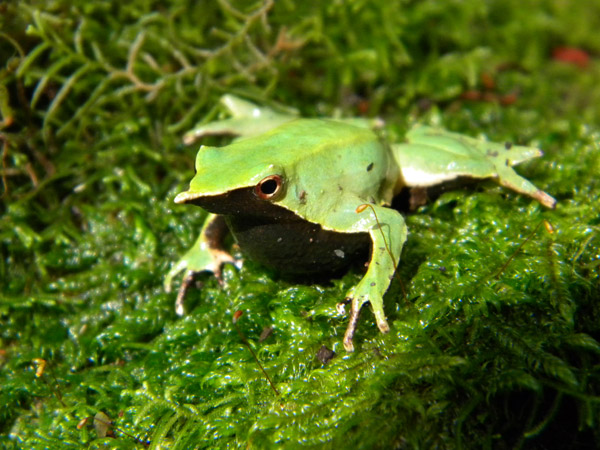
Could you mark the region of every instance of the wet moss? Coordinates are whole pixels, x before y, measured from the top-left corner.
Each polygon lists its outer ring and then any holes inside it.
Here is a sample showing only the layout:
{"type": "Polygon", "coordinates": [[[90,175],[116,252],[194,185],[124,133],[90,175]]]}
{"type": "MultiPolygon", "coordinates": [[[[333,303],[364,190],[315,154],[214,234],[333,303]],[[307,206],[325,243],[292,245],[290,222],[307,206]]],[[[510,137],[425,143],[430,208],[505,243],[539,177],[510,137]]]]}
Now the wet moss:
{"type": "Polygon", "coordinates": [[[0,137],[3,187],[0,226],[0,441],[5,448],[266,448],[285,446],[292,448],[550,448],[562,440],[579,449],[600,446],[599,423],[600,253],[600,98],[597,30],[600,6],[559,1],[341,2],[162,2],[57,2],[10,2],[0,7],[0,137]],[[204,275],[186,300],[191,313],[180,319],[173,313],[174,294],[163,291],[163,275],[193,241],[204,217],[201,211],[171,202],[191,178],[196,148],[182,146],[180,137],[198,121],[218,117],[217,98],[227,91],[267,104],[275,101],[298,108],[305,116],[343,114],[385,117],[389,138],[398,141],[412,122],[439,123],[454,131],[542,147],[546,155],[518,170],[560,201],[551,212],[490,182],[447,193],[407,217],[410,234],[396,279],[385,299],[392,333],[380,335],[368,311],[362,315],[355,354],[345,354],[341,342],[346,322],[334,306],[361,277],[358,268],[326,284],[293,284],[248,261],[240,271],[227,267],[224,286],[204,275]],[[233,313],[245,311],[238,324],[282,394],[276,396],[232,325],[233,313]],[[104,412],[114,421],[113,436],[103,437],[80,420],[104,412]],[[589,57],[574,63],[554,51],[563,46],[589,57]],[[337,353],[325,367],[316,356],[323,344],[337,353]],[[273,332],[261,343],[258,338],[267,326],[273,332]]]}

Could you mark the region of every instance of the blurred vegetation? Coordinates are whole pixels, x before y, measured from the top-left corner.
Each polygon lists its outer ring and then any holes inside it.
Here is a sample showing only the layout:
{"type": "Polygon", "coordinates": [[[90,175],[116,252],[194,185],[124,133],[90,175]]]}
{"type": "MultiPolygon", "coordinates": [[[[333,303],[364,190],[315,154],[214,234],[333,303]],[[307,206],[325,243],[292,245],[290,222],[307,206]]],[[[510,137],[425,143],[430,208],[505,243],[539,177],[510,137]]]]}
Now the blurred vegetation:
{"type": "Polygon", "coordinates": [[[561,0],[245,1],[23,1],[0,3],[0,133],[2,194],[0,231],[0,447],[9,449],[268,448],[557,448],[590,449],[600,447],[600,196],[600,39],[600,3],[561,0]],[[341,341],[346,322],[334,306],[361,276],[356,269],[328,284],[291,284],[247,261],[242,270],[226,269],[224,286],[207,276],[188,294],[189,316],[174,316],[174,294],[163,292],[163,276],[194,239],[204,217],[198,208],[174,205],[172,199],[191,179],[195,149],[180,143],[185,130],[223,114],[216,100],[228,91],[263,104],[277,103],[296,108],[304,115],[383,116],[391,139],[400,139],[411,122],[437,123],[455,131],[541,146],[547,154],[518,170],[560,201],[554,212],[490,183],[446,194],[407,217],[410,233],[398,275],[385,299],[392,332],[381,336],[368,313],[363,314],[353,355],[344,353],[341,341]],[[232,316],[237,309],[246,312],[238,323],[282,395],[276,396],[233,327],[232,316]],[[107,434],[80,421],[101,412],[114,421],[107,434]],[[322,344],[338,352],[326,366],[315,357],[322,344]],[[274,330],[262,343],[258,337],[267,326],[274,330]]]}

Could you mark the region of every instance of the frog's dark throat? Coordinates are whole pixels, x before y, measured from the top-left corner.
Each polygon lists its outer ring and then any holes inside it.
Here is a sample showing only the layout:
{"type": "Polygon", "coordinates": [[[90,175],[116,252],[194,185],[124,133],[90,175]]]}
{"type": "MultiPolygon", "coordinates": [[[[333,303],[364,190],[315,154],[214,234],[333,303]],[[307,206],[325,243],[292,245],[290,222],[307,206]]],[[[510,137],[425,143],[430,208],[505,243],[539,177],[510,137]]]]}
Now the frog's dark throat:
{"type": "Polygon", "coordinates": [[[254,261],[285,274],[298,275],[323,274],[334,274],[345,269],[354,261],[366,261],[369,255],[370,241],[368,233],[343,233],[325,230],[320,225],[307,221],[294,213],[268,200],[263,200],[256,195],[253,187],[238,189],[222,195],[202,197],[185,202],[199,206],[215,214],[223,215],[232,234],[245,255],[254,261]]]}

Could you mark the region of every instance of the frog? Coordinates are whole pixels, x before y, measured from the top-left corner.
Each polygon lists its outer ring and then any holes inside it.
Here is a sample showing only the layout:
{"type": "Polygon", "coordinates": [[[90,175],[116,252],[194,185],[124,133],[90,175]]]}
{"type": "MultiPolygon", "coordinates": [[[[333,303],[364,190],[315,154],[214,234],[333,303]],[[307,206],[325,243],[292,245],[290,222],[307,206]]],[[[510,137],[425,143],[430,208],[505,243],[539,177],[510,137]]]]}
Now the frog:
{"type": "Polygon", "coordinates": [[[543,155],[542,151],[533,147],[493,142],[418,123],[407,132],[404,143],[387,142],[380,132],[382,122],[378,119],[350,118],[302,118],[294,111],[262,106],[227,93],[220,100],[230,117],[200,125],[184,136],[184,142],[190,144],[206,136],[228,134],[235,137],[230,144],[220,147],[201,145],[195,160],[195,172],[188,189],[174,197],[174,203],[196,205],[206,210],[208,215],[195,243],[171,269],[164,280],[168,291],[175,276],[184,271],[175,306],[178,315],[185,314],[184,297],[196,274],[210,271],[220,280],[224,264],[240,265],[223,244],[228,233],[232,234],[244,256],[276,271],[306,276],[339,273],[361,255],[368,260],[365,274],[337,305],[340,312],[350,304],[349,318],[342,344],[347,352],[354,351],[354,337],[363,305],[369,304],[379,331],[387,334],[390,330],[384,310],[383,298],[397,269],[408,232],[403,215],[390,206],[394,197],[404,188],[426,188],[463,177],[494,180],[505,188],[530,197],[548,208],[554,208],[557,200],[515,172],[513,166],[543,155]]]}

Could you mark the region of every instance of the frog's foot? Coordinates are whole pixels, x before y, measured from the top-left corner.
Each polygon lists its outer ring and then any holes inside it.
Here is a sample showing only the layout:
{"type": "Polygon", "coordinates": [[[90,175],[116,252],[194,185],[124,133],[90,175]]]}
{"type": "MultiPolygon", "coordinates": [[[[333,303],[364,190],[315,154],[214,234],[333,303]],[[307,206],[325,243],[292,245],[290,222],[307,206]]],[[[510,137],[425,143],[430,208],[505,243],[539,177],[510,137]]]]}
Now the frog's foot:
{"type": "Polygon", "coordinates": [[[186,270],[185,275],[184,275],[176,298],[175,307],[175,311],[178,316],[182,316],[185,315],[184,301],[186,293],[194,281],[197,274],[204,272],[211,272],[214,276],[219,284],[223,286],[223,279],[222,275],[224,264],[231,264],[240,270],[242,261],[236,260],[228,253],[224,251],[212,249],[210,250],[211,262],[203,267],[201,270],[191,269],[186,270]]]}
{"type": "Polygon", "coordinates": [[[182,280],[176,299],[175,306],[175,311],[178,316],[182,316],[185,314],[184,303],[184,299],[187,291],[193,282],[196,272],[192,271],[187,271],[185,275],[182,280]]]}
{"type": "Polygon", "coordinates": [[[223,284],[222,271],[224,264],[231,264],[239,269],[241,266],[241,261],[237,261],[227,252],[220,249],[208,248],[201,246],[195,246],[186,253],[170,271],[166,276],[164,285],[166,293],[171,291],[173,278],[181,272],[185,271],[177,296],[175,306],[176,315],[182,316],[185,314],[184,305],[184,298],[196,275],[202,272],[212,272],[219,283],[223,284]]]}
{"type": "MultiPolygon", "coordinates": [[[[381,333],[388,333],[390,329],[383,310],[383,299],[379,296],[373,296],[370,300],[366,300],[370,297],[366,296],[355,295],[351,299],[347,298],[344,302],[338,303],[338,312],[340,309],[340,304],[343,311],[343,305],[349,301],[351,302],[351,307],[349,321],[344,337],[343,342],[344,347],[347,352],[354,352],[353,338],[358,325],[360,311],[365,303],[370,303],[376,320],[377,325],[381,333]]],[[[360,284],[356,289],[360,289],[360,284]]]]}
{"type": "Polygon", "coordinates": [[[349,304],[351,302],[351,298],[345,298],[344,300],[336,304],[336,308],[337,312],[341,315],[345,315],[346,314],[345,310],[345,306],[349,304]]]}
{"type": "Polygon", "coordinates": [[[222,268],[224,264],[229,263],[241,269],[241,261],[238,261],[225,250],[199,248],[194,246],[173,266],[165,278],[164,285],[165,292],[171,292],[173,279],[181,272],[186,271],[185,279],[192,273],[192,276],[202,272],[212,272],[219,282],[222,283],[222,268]]]}

